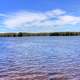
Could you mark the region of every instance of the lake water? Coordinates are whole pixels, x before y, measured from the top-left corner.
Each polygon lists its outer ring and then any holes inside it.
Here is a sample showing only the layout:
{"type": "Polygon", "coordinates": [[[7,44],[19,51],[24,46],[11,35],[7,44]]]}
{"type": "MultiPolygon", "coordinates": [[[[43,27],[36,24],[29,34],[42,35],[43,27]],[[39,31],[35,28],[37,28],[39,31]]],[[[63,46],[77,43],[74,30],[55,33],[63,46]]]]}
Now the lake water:
{"type": "Polygon", "coordinates": [[[5,37],[6,38],[2,37],[0,39],[0,74],[19,72],[42,72],[51,73],[49,72],[56,73],[54,72],[60,73],[64,73],[68,75],[69,77],[76,78],[75,80],[79,80],[80,78],[80,36],[69,36],[71,37],[67,36],[69,37],[64,36],[52,37],[44,36],[46,37],[39,36],[41,37],[17,37],[11,38],[13,37],[7,37],[9,38],[5,37]]]}

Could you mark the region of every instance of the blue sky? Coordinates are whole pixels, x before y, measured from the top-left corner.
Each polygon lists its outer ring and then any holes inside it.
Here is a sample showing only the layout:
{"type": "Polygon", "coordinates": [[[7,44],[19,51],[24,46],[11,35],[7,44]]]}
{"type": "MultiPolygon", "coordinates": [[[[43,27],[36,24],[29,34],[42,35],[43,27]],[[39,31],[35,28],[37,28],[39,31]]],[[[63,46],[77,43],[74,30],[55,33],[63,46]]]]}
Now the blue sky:
{"type": "Polygon", "coordinates": [[[22,31],[29,32],[46,32],[63,31],[80,31],[80,0],[0,0],[0,32],[18,32],[22,31]]]}

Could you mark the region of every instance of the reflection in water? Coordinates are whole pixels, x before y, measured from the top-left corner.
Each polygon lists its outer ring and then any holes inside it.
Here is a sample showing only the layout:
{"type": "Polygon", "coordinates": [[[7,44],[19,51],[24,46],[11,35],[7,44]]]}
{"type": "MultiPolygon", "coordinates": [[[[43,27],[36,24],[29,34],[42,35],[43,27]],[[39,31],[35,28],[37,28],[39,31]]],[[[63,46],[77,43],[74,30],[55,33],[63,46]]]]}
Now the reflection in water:
{"type": "MultiPolygon", "coordinates": [[[[80,76],[80,48],[79,50],[80,44],[80,38],[79,36],[75,36],[73,37],[25,37],[17,38],[19,37],[13,38],[0,38],[0,78],[2,78],[4,76],[5,79],[3,80],[9,80],[10,77],[15,76],[17,77],[15,78],[22,76],[19,74],[25,74],[23,77],[25,78],[25,75],[31,77],[32,76],[28,74],[31,73],[33,73],[39,72],[39,77],[40,76],[45,80],[45,79],[47,80],[50,76],[53,77],[53,74],[52,76],[47,73],[57,73],[58,76],[62,76],[64,75],[60,75],[63,74],[71,78],[76,78],[74,79],[78,80],[80,79],[79,74],[80,76]],[[45,77],[41,76],[44,74],[45,77]],[[42,72],[41,75],[40,73],[41,72],[42,72]],[[61,74],[59,74],[60,72],[61,74]]],[[[18,79],[17,80],[23,80],[24,79],[18,79]]],[[[65,80],[63,79],[61,78],[61,80],[65,80]]],[[[17,79],[13,79],[14,80],[16,80],[17,79]]],[[[38,77],[38,73],[37,74],[38,77]]],[[[25,79],[24,80],[27,80],[25,79]]]]}

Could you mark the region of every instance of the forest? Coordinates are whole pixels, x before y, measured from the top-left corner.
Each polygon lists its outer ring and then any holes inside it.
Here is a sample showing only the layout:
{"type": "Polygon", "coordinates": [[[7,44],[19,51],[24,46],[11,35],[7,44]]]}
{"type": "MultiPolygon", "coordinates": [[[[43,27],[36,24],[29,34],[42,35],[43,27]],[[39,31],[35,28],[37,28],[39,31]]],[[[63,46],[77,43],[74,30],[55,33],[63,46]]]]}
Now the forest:
{"type": "Polygon", "coordinates": [[[80,36],[80,32],[46,32],[34,33],[21,32],[16,32],[18,33],[0,33],[0,37],[19,37],[32,36],[80,36]]]}

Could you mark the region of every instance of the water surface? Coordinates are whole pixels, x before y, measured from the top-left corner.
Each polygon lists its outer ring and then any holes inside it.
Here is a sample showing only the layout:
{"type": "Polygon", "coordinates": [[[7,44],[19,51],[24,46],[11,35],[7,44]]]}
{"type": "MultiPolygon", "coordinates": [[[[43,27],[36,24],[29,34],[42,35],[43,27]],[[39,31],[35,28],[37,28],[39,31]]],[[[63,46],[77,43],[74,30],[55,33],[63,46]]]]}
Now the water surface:
{"type": "Polygon", "coordinates": [[[4,37],[6,38],[2,37],[0,39],[0,74],[8,73],[23,72],[44,72],[48,73],[53,72],[51,73],[59,72],[67,74],[71,77],[78,78],[78,80],[80,79],[80,49],[80,37],[78,36],[73,36],[67,37],[69,36],[65,37],[67,36],[50,37],[46,36],[46,37],[39,36],[41,37],[34,36],[36,37],[14,37],[16,38],[10,37],[4,37]]]}

